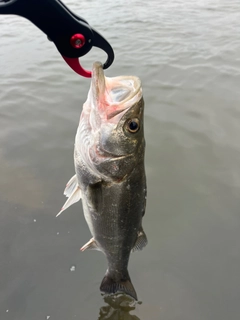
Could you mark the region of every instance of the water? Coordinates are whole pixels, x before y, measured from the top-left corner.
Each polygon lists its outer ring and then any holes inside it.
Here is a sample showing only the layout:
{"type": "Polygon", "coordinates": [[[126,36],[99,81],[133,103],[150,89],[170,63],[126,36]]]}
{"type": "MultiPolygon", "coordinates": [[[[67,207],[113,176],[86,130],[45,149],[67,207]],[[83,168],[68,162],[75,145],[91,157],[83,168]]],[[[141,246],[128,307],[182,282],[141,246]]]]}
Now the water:
{"type": "MultiPolygon", "coordinates": [[[[53,319],[62,320],[116,319],[133,320],[222,320],[239,318],[240,275],[240,244],[240,140],[240,92],[239,88],[240,74],[240,2],[230,0],[153,0],[81,1],[65,0],[66,4],[106,37],[114,48],[117,59],[105,75],[112,76],[127,74],[138,75],[142,80],[146,104],[145,115],[145,134],[147,142],[146,167],[148,182],[148,200],[144,226],[150,244],[142,251],[131,255],[129,272],[142,304],[130,309],[116,306],[103,299],[99,292],[99,285],[106,270],[106,259],[101,253],[92,251],[80,253],[79,248],[89,240],[90,234],[84,219],[80,202],[58,217],[54,218],[65,200],[62,194],[65,184],[73,174],[73,142],[82,105],[86,98],[90,82],[72,72],[54,47],[38,29],[22,18],[15,16],[0,16],[0,200],[1,204],[0,223],[0,320],[23,320],[53,319]]],[[[86,69],[96,60],[105,61],[105,54],[96,49],[81,60],[86,69]]]]}

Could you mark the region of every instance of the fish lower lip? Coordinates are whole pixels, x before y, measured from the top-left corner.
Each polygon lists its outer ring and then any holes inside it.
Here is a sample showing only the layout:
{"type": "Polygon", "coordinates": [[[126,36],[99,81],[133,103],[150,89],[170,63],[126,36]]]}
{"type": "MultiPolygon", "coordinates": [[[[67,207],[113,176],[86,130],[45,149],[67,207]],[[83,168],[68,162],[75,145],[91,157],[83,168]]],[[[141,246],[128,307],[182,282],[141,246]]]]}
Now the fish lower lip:
{"type": "Polygon", "coordinates": [[[107,152],[104,150],[102,150],[100,154],[99,152],[98,155],[100,155],[102,157],[107,158],[111,158],[115,160],[118,159],[122,159],[128,156],[129,155],[118,155],[118,156],[107,152]]]}
{"type": "Polygon", "coordinates": [[[115,111],[110,113],[110,114],[107,115],[107,119],[109,120],[115,117],[116,116],[122,114],[120,113],[124,113],[127,112],[130,107],[128,108],[117,110],[115,111]]]}
{"type": "Polygon", "coordinates": [[[98,150],[97,148],[96,151],[97,155],[103,158],[112,158],[113,160],[117,160],[129,157],[133,155],[133,153],[125,155],[118,155],[110,153],[104,149],[98,150]]]}

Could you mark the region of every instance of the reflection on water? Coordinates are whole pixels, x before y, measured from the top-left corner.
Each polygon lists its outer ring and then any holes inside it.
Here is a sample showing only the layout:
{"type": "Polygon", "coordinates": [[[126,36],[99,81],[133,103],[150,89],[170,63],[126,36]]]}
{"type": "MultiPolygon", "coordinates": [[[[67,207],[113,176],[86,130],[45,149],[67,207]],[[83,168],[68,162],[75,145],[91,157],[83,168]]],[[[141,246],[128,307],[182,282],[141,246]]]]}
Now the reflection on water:
{"type": "Polygon", "coordinates": [[[131,311],[135,310],[137,304],[140,304],[140,302],[136,302],[135,300],[128,296],[120,294],[121,295],[108,296],[104,296],[104,300],[107,304],[107,305],[100,308],[99,316],[98,320],[141,320],[135,315],[131,315],[130,312],[131,311]]]}

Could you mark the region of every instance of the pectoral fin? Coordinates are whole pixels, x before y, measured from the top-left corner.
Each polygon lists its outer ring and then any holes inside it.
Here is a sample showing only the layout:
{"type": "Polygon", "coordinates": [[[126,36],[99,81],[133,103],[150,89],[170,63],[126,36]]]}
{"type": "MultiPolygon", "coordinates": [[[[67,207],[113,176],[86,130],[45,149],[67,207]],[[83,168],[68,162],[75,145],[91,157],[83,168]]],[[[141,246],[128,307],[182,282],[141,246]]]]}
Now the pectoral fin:
{"type": "Polygon", "coordinates": [[[133,246],[132,252],[139,250],[141,250],[146,246],[148,241],[147,242],[147,238],[145,233],[142,228],[138,231],[138,234],[137,239],[134,246],[134,248],[133,246]]]}
{"type": "Polygon", "coordinates": [[[75,190],[76,186],[78,186],[77,178],[76,173],[68,182],[66,185],[64,192],[64,195],[67,197],[71,196],[72,192],[75,190]]]}
{"type": "Polygon", "coordinates": [[[81,190],[78,185],[76,175],[70,179],[65,188],[64,193],[68,198],[67,200],[60,211],[56,216],[57,217],[65,210],[73,204],[77,202],[81,199],[81,190]]]}
{"type": "Polygon", "coordinates": [[[96,250],[100,250],[97,245],[96,240],[95,242],[94,238],[92,238],[79,250],[84,251],[88,249],[96,250]]]}

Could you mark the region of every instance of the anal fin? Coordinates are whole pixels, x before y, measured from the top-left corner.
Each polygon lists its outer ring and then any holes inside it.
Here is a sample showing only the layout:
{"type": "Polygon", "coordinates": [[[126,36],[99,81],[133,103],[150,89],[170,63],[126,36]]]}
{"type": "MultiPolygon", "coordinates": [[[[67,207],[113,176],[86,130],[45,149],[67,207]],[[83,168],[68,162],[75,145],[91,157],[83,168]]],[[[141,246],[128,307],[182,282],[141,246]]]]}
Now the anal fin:
{"type": "Polygon", "coordinates": [[[138,234],[134,247],[132,248],[132,252],[139,250],[142,250],[147,244],[148,243],[146,235],[142,228],[141,226],[141,228],[138,232],[138,234]]]}
{"type": "Polygon", "coordinates": [[[96,242],[94,238],[92,238],[79,250],[83,252],[84,251],[88,249],[96,250],[100,250],[99,247],[98,247],[96,242]]]}

